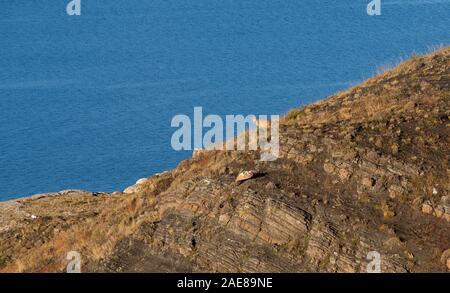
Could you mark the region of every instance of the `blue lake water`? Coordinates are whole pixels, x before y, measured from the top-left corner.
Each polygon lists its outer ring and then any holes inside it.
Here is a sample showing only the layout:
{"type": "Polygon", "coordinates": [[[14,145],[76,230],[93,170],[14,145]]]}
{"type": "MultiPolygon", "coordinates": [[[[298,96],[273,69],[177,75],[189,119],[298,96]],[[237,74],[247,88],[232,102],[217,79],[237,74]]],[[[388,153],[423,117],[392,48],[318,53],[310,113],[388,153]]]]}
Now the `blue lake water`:
{"type": "Polygon", "coordinates": [[[190,156],[190,152],[175,152],[169,143],[174,129],[170,127],[171,118],[179,113],[192,115],[194,106],[202,106],[205,114],[284,114],[291,108],[318,100],[361,81],[375,73],[377,68],[394,64],[416,52],[425,52],[434,46],[450,44],[450,1],[441,0],[413,1],[382,0],[382,16],[369,17],[366,12],[367,0],[251,0],[107,0],[82,0],[82,15],[69,17],[64,9],[69,0],[1,0],[0,5],[0,200],[40,193],[72,188],[100,191],[121,190],[140,178],[175,167],[179,161],[190,156]]]}

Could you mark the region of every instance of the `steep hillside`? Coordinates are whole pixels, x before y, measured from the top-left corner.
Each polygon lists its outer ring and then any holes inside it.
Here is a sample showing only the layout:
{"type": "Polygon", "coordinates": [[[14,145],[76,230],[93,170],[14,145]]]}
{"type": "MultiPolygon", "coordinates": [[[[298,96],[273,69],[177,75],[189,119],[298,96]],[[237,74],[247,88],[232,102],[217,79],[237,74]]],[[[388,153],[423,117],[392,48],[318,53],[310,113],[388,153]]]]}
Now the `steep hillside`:
{"type": "Polygon", "coordinates": [[[395,68],[346,91],[301,109],[292,110],[282,120],[280,131],[280,158],[273,162],[260,162],[258,152],[202,151],[173,170],[151,177],[123,193],[106,194],[71,190],[0,203],[0,271],[65,271],[67,252],[74,250],[82,254],[82,271],[106,271],[187,272],[191,271],[238,272],[366,272],[368,251],[380,252],[382,269],[386,272],[450,271],[450,185],[449,181],[450,129],[450,47],[425,56],[417,56],[395,68]],[[253,171],[254,177],[243,182],[236,182],[235,178],[241,171],[253,171]]]}

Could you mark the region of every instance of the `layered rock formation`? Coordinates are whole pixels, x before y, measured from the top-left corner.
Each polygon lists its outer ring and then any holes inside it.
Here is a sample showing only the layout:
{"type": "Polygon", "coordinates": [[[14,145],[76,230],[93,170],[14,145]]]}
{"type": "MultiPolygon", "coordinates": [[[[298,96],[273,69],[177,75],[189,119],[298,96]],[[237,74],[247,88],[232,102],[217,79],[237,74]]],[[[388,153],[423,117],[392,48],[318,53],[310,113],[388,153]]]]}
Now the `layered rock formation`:
{"type": "Polygon", "coordinates": [[[260,162],[258,152],[205,151],[182,163],[174,170],[142,180],[124,193],[109,194],[69,191],[0,203],[0,271],[65,271],[67,251],[75,250],[82,254],[82,271],[111,272],[324,272],[365,272],[369,261],[366,256],[373,250],[380,254],[382,272],[446,271],[450,262],[450,212],[449,183],[450,47],[425,56],[417,56],[395,68],[346,91],[309,106],[292,111],[281,120],[280,158],[273,162],[260,162]],[[236,178],[241,171],[253,171],[254,177],[242,182],[235,182],[236,178]]]}

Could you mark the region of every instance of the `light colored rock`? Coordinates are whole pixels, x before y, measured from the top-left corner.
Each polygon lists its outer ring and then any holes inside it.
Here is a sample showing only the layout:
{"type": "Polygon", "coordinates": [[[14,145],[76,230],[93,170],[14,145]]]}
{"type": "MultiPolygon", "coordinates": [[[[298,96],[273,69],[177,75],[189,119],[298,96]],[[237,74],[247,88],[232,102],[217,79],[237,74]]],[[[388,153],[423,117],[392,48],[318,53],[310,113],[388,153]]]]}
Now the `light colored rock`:
{"type": "Polygon", "coordinates": [[[169,173],[169,171],[162,171],[164,172],[156,173],[155,176],[161,176],[167,173],[169,173]]]}
{"type": "Polygon", "coordinates": [[[426,214],[432,214],[433,212],[433,208],[430,201],[426,201],[422,206],[422,212],[426,214]]]}
{"type": "Polygon", "coordinates": [[[395,185],[391,185],[388,190],[389,192],[389,197],[394,198],[392,199],[397,198],[403,195],[405,191],[404,190],[401,186],[395,185]]]}
{"type": "Polygon", "coordinates": [[[351,172],[349,170],[345,169],[340,169],[339,172],[339,178],[343,181],[345,181],[349,179],[351,175],[351,172]]]}
{"type": "Polygon", "coordinates": [[[329,163],[325,163],[323,166],[324,171],[329,174],[331,174],[335,172],[335,166],[333,164],[329,163]]]}
{"type": "Polygon", "coordinates": [[[148,181],[148,178],[142,178],[138,180],[137,180],[135,184],[138,185],[144,184],[144,183],[148,181]]]}
{"type": "Polygon", "coordinates": [[[59,192],[59,195],[91,195],[92,193],[88,191],[75,189],[66,189],[68,190],[63,190],[59,192]]]}
{"type": "Polygon", "coordinates": [[[230,216],[226,214],[223,214],[219,216],[219,223],[224,224],[228,223],[230,219],[230,216]]]}
{"type": "Polygon", "coordinates": [[[399,151],[399,147],[398,144],[394,144],[391,146],[391,150],[393,155],[397,155],[399,151]]]}
{"type": "Polygon", "coordinates": [[[435,216],[439,218],[443,217],[445,213],[445,210],[443,206],[439,205],[437,207],[436,205],[435,212],[435,216]]]}
{"type": "Polygon", "coordinates": [[[239,174],[237,177],[235,181],[238,182],[244,181],[250,179],[254,176],[254,172],[252,171],[244,171],[240,173],[239,174]]]}
{"type": "Polygon", "coordinates": [[[137,192],[138,188],[139,185],[134,185],[127,187],[123,192],[123,193],[128,194],[132,194],[137,192]]]}

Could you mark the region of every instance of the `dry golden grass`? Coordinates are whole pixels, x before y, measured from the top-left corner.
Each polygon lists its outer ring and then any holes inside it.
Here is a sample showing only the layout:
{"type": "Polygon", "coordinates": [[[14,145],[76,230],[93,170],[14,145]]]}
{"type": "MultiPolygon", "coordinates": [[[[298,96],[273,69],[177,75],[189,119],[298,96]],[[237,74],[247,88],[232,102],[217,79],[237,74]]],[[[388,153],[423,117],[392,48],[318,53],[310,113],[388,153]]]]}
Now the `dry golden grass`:
{"type": "Polygon", "coordinates": [[[107,253],[112,252],[114,247],[118,241],[131,234],[136,230],[140,222],[139,216],[142,214],[144,206],[152,201],[137,195],[130,195],[130,196],[118,198],[104,198],[102,205],[102,212],[97,216],[86,219],[80,218],[80,222],[72,226],[67,230],[63,231],[47,242],[18,257],[1,270],[4,272],[45,272],[64,271],[67,261],[65,258],[69,251],[77,251],[81,253],[82,257],[82,261],[95,261],[104,257],[107,253]]]}
{"type": "Polygon", "coordinates": [[[385,68],[382,73],[375,77],[370,78],[362,84],[300,109],[291,110],[282,120],[282,124],[291,125],[298,124],[303,125],[333,123],[352,120],[352,122],[365,121],[380,118],[393,111],[409,111],[406,106],[408,102],[423,98],[418,93],[423,92],[426,97],[436,97],[442,99],[446,98],[446,92],[442,92],[427,81],[433,81],[446,79],[450,78],[450,47],[446,47],[426,56],[416,56],[394,68],[385,68]]]}

